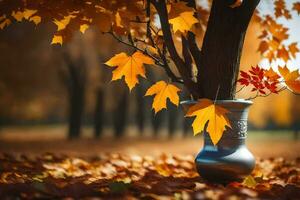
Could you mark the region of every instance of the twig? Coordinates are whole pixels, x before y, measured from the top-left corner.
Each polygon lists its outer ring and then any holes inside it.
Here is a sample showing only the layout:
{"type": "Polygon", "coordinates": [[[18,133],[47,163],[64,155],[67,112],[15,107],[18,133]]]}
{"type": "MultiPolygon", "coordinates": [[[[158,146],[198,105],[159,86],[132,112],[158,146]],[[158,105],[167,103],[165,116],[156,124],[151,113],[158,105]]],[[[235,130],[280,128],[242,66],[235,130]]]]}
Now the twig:
{"type": "Polygon", "coordinates": [[[115,38],[113,39],[115,39],[119,42],[135,49],[136,50],[141,52],[152,58],[154,61],[155,59],[155,63],[159,65],[163,65],[164,64],[160,62],[160,60],[153,56],[154,55],[149,54],[147,50],[146,49],[142,49],[132,44],[128,43],[124,41],[113,33],[112,31],[107,31],[109,32],[102,32],[105,34],[109,34],[115,38]]]}
{"type": "Polygon", "coordinates": [[[217,92],[216,90],[216,95],[214,101],[214,103],[215,105],[218,97],[220,87],[220,83],[218,86],[217,92]]]}
{"type": "Polygon", "coordinates": [[[244,89],[246,86],[242,86],[239,90],[235,92],[235,95],[244,89]]]}

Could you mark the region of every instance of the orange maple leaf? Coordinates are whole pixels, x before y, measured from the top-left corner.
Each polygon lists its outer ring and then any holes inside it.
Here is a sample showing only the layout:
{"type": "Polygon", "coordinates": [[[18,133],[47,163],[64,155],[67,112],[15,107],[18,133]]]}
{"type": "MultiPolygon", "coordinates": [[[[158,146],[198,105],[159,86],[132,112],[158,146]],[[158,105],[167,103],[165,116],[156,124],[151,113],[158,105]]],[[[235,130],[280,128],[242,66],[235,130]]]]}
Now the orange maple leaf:
{"type": "Polygon", "coordinates": [[[295,2],[293,5],[293,10],[297,11],[298,15],[300,15],[300,2],[295,2]]]}
{"type": "Polygon", "coordinates": [[[285,83],[289,90],[291,90],[293,93],[300,94],[300,74],[298,69],[294,70],[295,71],[291,71],[286,67],[288,66],[283,66],[285,67],[278,67],[278,70],[280,74],[283,78],[285,83]]]}
{"type": "Polygon", "coordinates": [[[125,81],[130,90],[138,83],[139,83],[138,79],[138,75],[142,76],[142,77],[146,78],[144,64],[154,64],[154,63],[153,59],[147,56],[140,52],[135,52],[132,56],[128,56],[126,53],[122,52],[122,53],[117,54],[105,63],[107,65],[111,67],[117,67],[113,72],[112,81],[120,79],[124,76],[125,76],[125,81]]]}
{"type": "Polygon", "coordinates": [[[293,43],[291,43],[288,47],[290,53],[293,58],[297,57],[296,56],[296,53],[300,52],[299,51],[298,46],[297,48],[297,43],[295,42],[293,43]]]}
{"type": "Polygon", "coordinates": [[[275,14],[276,18],[283,16],[287,19],[290,19],[291,18],[291,14],[290,14],[289,10],[286,9],[286,5],[284,0],[277,0],[274,2],[275,8],[275,14]]]}
{"type": "Polygon", "coordinates": [[[160,81],[156,83],[149,88],[146,93],[145,96],[149,96],[154,95],[156,96],[154,97],[152,107],[156,113],[165,108],[166,108],[166,104],[168,98],[172,104],[178,106],[179,102],[179,99],[178,92],[181,90],[175,86],[176,85],[166,83],[165,81],[160,81]]]}
{"type": "Polygon", "coordinates": [[[186,117],[191,117],[196,116],[192,124],[194,135],[196,135],[204,131],[204,130],[206,123],[208,123],[206,131],[207,131],[214,145],[218,143],[222,136],[226,128],[226,126],[230,128],[231,128],[230,122],[229,121],[226,115],[226,114],[230,112],[226,109],[220,106],[214,104],[212,100],[206,99],[200,99],[197,103],[189,108],[187,112],[186,117]]]}
{"type": "Polygon", "coordinates": [[[267,51],[269,50],[269,46],[267,42],[263,40],[262,42],[261,40],[259,47],[257,51],[259,51],[262,55],[267,51]]]}
{"type": "Polygon", "coordinates": [[[281,47],[283,48],[278,49],[277,57],[283,59],[286,63],[289,59],[289,52],[287,51],[285,47],[281,47]]]}
{"type": "Polygon", "coordinates": [[[264,73],[265,77],[267,77],[269,80],[276,81],[281,78],[271,67],[270,69],[266,70],[265,71],[265,75],[264,73]]]}

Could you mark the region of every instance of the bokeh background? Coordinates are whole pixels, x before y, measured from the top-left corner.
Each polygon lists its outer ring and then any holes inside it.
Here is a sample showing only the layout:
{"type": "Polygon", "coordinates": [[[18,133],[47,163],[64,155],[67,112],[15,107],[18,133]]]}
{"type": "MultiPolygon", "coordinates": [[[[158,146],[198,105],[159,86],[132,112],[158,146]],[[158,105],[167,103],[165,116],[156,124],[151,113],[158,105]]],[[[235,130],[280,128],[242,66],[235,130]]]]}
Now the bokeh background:
{"type": "MultiPolygon", "coordinates": [[[[104,35],[93,28],[88,29],[85,34],[76,33],[71,41],[61,47],[50,45],[55,26],[46,24],[35,27],[33,23],[26,22],[12,24],[0,32],[0,151],[18,153],[39,153],[51,151],[62,153],[77,154],[81,155],[106,152],[119,152],[143,154],[158,154],[162,152],[169,153],[195,154],[201,148],[202,142],[200,137],[193,138],[189,121],[185,119],[183,111],[169,104],[169,109],[161,112],[155,116],[151,108],[151,97],[143,97],[147,88],[156,80],[166,78],[164,73],[157,66],[148,67],[147,75],[149,80],[140,79],[141,84],[130,93],[122,81],[111,82],[111,69],[102,64],[115,54],[124,51],[132,51],[116,41],[108,35],[104,35]]],[[[289,158],[297,156],[300,148],[299,136],[300,124],[300,96],[285,91],[277,95],[255,99],[250,111],[249,122],[249,148],[259,157],[281,156],[289,158]]],[[[260,26],[254,19],[250,24],[247,34],[241,61],[241,69],[246,70],[258,64],[267,68],[271,65],[267,61],[262,59],[257,50],[259,43],[258,35],[262,32],[260,26]]],[[[279,21],[289,28],[290,40],[300,43],[300,17],[295,15],[293,21],[279,21]]],[[[259,11],[265,13],[272,12],[272,3],[266,1],[259,6],[259,11]]],[[[287,63],[291,69],[300,69],[300,55],[298,52],[297,59],[287,63]]],[[[238,98],[246,98],[251,97],[251,93],[246,89],[238,94],[238,98]]],[[[275,68],[283,63],[279,61],[271,64],[275,68]]],[[[184,91],[181,96],[182,100],[189,98],[184,91]]]]}

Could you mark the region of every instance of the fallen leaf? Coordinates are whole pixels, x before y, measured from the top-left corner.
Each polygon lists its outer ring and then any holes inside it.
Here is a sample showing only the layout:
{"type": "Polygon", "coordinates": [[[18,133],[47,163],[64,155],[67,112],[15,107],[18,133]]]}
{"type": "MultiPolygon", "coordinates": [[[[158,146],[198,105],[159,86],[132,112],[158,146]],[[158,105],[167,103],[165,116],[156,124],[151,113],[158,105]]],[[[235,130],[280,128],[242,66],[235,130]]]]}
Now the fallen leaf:
{"type": "Polygon", "coordinates": [[[66,27],[70,22],[70,20],[75,16],[69,15],[67,16],[63,16],[65,17],[61,20],[59,20],[55,19],[54,22],[57,26],[57,31],[59,31],[65,29],[66,27]]]}
{"type": "Polygon", "coordinates": [[[179,102],[179,99],[178,92],[181,90],[175,86],[176,85],[166,83],[165,81],[160,81],[156,83],[149,88],[146,93],[145,96],[148,96],[155,95],[155,96],[153,100],[152,107],[156,113],[165,108],[166,108],[167,99],[169,99],[174,105],[178,106],[179,102]]]}
{"type": "Polygon", "coordinates": [[[196,116],[192,124],[194,135],[196,135],[201,132],[203,132],[206,124],[207,122],[207,128],[206,130],[209,134],[212,141],[215,146],[221,138],[226,128],[226,126],[230,128],[231,128],[230,122],[229,121],[226,115],[229,111],[222,107],[214,104],[212,100],[206,99],[200,99],[197,103],[189,108],[187,113],[186,115],[187,117],[191,117],[196,116]]]}
{"type": "Polygon", "coordinates": [[[90,26],[86,24],[82,24],[81,26],[80,24],[80,32],[84,34],[85,32],[89,27],[90,26]]]}
{"type": "Polygon", "coordinates": [[[36,25],[38,25],[41,21],[41,17],[39,16],[35,16],[37,15],[31,17],[30,16],[29,21],[31,21],[36,25]]]}
{"type": "Polygon", "coordinates": [[[257,183],[254,177],[250,175],[251,176],[248,176],[243,180],[242,185],[250,188],[255,188],[257,184],[257,183]]]}
{"type": "Polygon", "coordinates": [[[62,36],[56,35],[54,35],[52,40],[51,44],[58,44],[62,45],[63,41],[63,40],[62,36]]]}
{"type": "Polygon", "coordinates": [[[6,18],[4,19],[0,22],[0,29],[3,29],[7,26],[11,24],[11,20],[6,18]]]}

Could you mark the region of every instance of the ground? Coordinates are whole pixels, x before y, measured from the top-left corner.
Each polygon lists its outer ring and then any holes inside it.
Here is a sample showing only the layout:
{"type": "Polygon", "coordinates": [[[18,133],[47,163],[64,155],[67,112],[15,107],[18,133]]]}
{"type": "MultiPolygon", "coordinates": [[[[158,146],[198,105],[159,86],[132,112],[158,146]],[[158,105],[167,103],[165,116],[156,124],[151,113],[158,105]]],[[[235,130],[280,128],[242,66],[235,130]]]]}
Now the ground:
{"type": "Polygon", "coordinates": [[[184,138],[178,135],[172,138],[135,137],[131,136],[115,139],[108,137],[93,139],[89,138],[89,134],[85,134],[84,139],[69,141],[65,140],[61,128],[53,127],[45,129],[38,127],[28,129],[24,128],[10,128],[2,129],[0,136],[0,182],[0,199],[76,199],[80,198],[87,199],[228,199],[232,200],[239,199],[300,199],[300,158],[298,158],[300,146],[300,141],[293,139],[292,133],[283,131],[275,132],[261,132],[249,131],[247,145],[256,157],[257,165],[252,175],[246,178],[241,182],[232,182],[224,185],[208,183],[203,180],[194,169],[194,156],[202,146],[202,137],[188,137],[184,138]]]}

